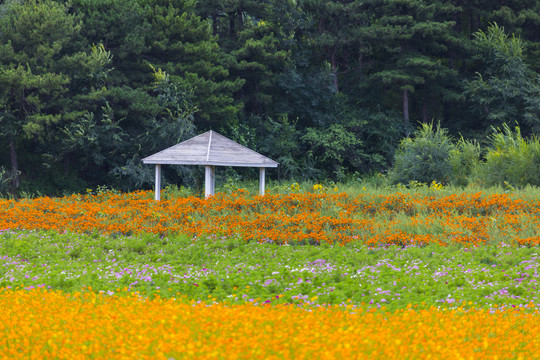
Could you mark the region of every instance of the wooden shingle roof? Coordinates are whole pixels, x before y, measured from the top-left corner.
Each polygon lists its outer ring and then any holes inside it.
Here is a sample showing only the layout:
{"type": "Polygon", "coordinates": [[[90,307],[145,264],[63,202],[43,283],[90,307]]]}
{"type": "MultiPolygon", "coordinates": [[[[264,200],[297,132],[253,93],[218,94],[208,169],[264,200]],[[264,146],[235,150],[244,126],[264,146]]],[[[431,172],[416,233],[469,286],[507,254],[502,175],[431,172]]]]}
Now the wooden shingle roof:
{"type": "Polygon", "coordinates": [[[277,167],[278,163],[271,159],[233,141],[222,135],[211,130],[142,159],[143,163],[150,164],[200,165],[221,166],[248,167],[277,167]]]}

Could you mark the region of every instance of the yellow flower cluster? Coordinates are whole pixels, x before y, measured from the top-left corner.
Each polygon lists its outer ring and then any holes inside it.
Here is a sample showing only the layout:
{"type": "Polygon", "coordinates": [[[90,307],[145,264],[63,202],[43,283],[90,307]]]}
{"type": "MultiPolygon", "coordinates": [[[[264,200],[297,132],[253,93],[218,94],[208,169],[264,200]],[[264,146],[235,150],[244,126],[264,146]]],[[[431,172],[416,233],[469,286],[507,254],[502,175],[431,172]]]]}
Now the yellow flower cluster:
{"type": "Polygon", "coordinates": [[[434,308],[422,310],[410,308],[394,312],[378,311],[366,311],[349,307],[300,308],[295,306],[210,305],[188,303],[182,300],[156,298],[152,300],[140,298],[137,294],[123,293],[111,296],[90,291],[68,294],[57,291],[0,289],[0,308],[2,312],[0,324],[0,359],[182,359],[186,358],[209,359],[446,359],[534,359],[540,352],[540,313],[522,309],[490,312],[486,310],[470,309],[439,310],[434,308]]]}
{"type": "Polygon", "coordinates": [[[290,185],[290,190],[293,192],[299,192],[300,190],[300,185],[296,182],[295,182],[290,185]]]}
{"type": "Polygon", "coordinates": [[[430,185],[430,189],[433,190],[441,190],[445,187],[442,184],[437,182],[438,181],[433,180],[430,185]]]}
{"type": "Polygon", "coordinates": [[[322,194],[323,193],[327,193],[325,192],[332,191],[336,192],[339,190],[336,184],[332,182],[327,186],[318,183],[313,185],[312,188],[313,192],[322,194]]]}
{"type": "Polygon", "coordinates": [[[326,190],[325,189],[324,185],[320,184],[317,183],[312,186],[312,188],[314,192],[322,193],[326,190]]]}

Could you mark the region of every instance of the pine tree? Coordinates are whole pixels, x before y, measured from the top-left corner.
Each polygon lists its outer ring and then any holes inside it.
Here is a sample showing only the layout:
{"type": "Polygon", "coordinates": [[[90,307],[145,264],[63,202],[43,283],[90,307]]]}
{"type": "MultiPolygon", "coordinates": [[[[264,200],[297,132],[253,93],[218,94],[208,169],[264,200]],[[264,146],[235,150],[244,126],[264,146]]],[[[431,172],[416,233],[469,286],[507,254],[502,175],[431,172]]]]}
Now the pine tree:
{"type": "Polygon", "coordinates": [[[475,30],[485,30],[488,23],[496,23],[504,27],[507,33],[514,34],[520,38],[523,42],[524,48],[524,59],[536,72],[540,72],[540,0],[515,0],[511,1],[493,1],[491,6],[498,5],[490,13],[482,27],[475,30]]]}
{"type": "Polygon", "coordinates": [[[18,158],[19,148],[25,146],[33,147],[57,139],[59,126],[82,115],[84,111],[66,105],[66,98],[71,96],[71,84],[74,79],[76,68],[83,65],[90,70],[100,66],[97,62],[92,63],[91,53],[77,52],[72,45],[79,40],[80,25],[75,16],[69,13],[68,7],[51,0],[29,0],[22,2],[8,2],[0,6],[0,80],[0,136],[6,139],[10,150],[11,175],[13,188],[18,187],[20,183],[18,158]]]}
{"type": "Polygon", "coordinates": [[[458,73],[449,61],[449,49],[460,45],[460,40],[453,27],[455,23],[449,20],[459,9],[442,1],[400,0],[383,1],[379,0],[372,0],[366,9],[372,14],[370,25],[364,33],[364,37],[369,40],[373,52],[372,56],[378,61],[370,71],[370,78],[375,86],[382,85],[400,94],[404,124],[408,127],[410,122],[411,95],[420,91],[423,95],[421,100],[415,104],[422,103],[421,117],[424,122],[429,121],[429,105],[432,97],[451,99],[459,97],[457,83],[452,84],[458,73]]]}
{"type": "Polygon", "coordinates": [[[211,21],[214,34],[219,36],[219,42],[224,51],[231,55],[231,76],[240,78],[244,81],[243,86],[237,91],[236,96],[244,105],[243,110],[244,116],[253,115],[260,118],[274,114],[272,106],[273,99],[276,94],[277,83],[279,76],[284,70],[290,55],[290,43],[293,30],[289,26],[294,20],[290,18],[294,7],[289,1],[275,0],[264,2],[252,0],[237,0],[225,2],[214,0],[202,0],[197,13],[211,21]]]}
{"type": "Polygon", "coordinates": [[[145,7],[146,18],[152,29],[151,35],[148,42],[149,48],[145,55],[145,63],[150,64],[167,72],[173,81],[177,81],[193,91],[194,96],[193,100],[198,109],[196,116],[197,126],[203,128],[223,126],[228,123],[235,122],[236,116],[242,104],[234,99],[233,95],[243,85],[243,80],[231,74],[230,70],[232,59],[221,48],[212,32],[211,22],[202,19],[195,14],[195,2],[186,0],[165,1],[157,0],[140,0],[145,7]]]}
{"type": "Polygon", "coordinates": [[[351,0],[304,0],[299,2],[303,10],[308,13],[312,23],[309,35],[310,45],[314,55],[315,63],[327,62],[330,64],[335,93],[340,91],[340,82],[349,79],[362,69],[364,57],[369,51],[367,44],[363,35],[364,29],[369,23],[369,16],[363,1],[351,0]]]}

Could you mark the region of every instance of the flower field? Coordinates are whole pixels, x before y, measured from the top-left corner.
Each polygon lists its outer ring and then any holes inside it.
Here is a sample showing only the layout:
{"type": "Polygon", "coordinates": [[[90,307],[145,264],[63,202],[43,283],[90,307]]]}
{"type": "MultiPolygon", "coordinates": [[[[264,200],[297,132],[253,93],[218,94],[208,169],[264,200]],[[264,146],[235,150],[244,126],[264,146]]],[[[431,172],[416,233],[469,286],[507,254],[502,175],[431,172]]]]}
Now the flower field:
{"type": "Polygon", "coordinates": [[[0,323],[0,358],[131,359],[181,359],[186,358],[209,359],[255,359],[307,359],[316,358],[339,359],[349,358],[364,359],[409,359],[434,358],[438,359],[501,358],[535,359],[540,345],[538,316],[518,310],[491,313],[486,310],[470,310],[466,313],[462,308],[446,311],[431,309],[417,311],[406,309],[388,313],[335,308],[320,308],[308,311],[292,306],[260,307],[249,305],[192,305],[179,301],[157,298],[150,301],[142,301],[137,296],[119,297],[103,297],[91,292],[68,294],[40,290],[24,291],[4,291],[0,295],[0,307],[8,310],[6,321],[0,323]]]}
{"type": "Polygon", "coordinates": [[[540,199],[517,194],[451,193],[440,191],[352,195],[321,191],[257,196],[240,191],[203,200],[195,197],[177,197],[155,203],[152,192],[118,194],[110,192],[54,198],[0,200],[0,358],[118,359],[251,358],[488,359],[530,359],[540,352],[539,281],[540,199]]]}
{"type": "Polygon", "coordinates": [[[318,244],[326,242],[343,244],[352,242],[369,246],[437,243],[444,244],[482,245],[488,243],[508,242],[533,245],[540,244],[540,199],[524,200],[505,194],[435,194],[428,196],[415,193],[349,196],[345,194],[304,193],[252,196],[242,191],[231,194],[219,194],[206,200],[195,197],[187,197],[155,202],[150,191],[126,194],[74,195],[69,197],[14,200],[0,200],[0,229],[41,229],[85,233],[98,232],[106,234],[134,234],[147,232],[165,235],[181,233],[193,236],[207,236],[212,235],[237,236],[246,241],[285,243],[303,243],[318,244]]]}

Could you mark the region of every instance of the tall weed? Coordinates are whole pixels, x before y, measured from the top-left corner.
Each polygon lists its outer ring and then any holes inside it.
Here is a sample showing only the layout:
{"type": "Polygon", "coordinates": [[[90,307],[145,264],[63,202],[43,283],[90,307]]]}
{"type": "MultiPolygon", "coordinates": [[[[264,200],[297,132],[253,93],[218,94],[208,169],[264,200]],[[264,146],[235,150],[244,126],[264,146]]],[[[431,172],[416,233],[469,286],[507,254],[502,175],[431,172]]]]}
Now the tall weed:
{"type": "Polygon", "coordinates": [[[479,178],[483,180],[484,184],[489,186],[500,185],[510,189],[515,186],[524,188],[527,184],[536,186],[540,185],[540,142],[538,138],[534,136],[529,139],[524,139],[521,134],[519,126],[513,131],[505,124],[502,129],[497,129],[490,137],[490,147],[487,152],[485,158],[485,162],[480,168],[478,173],[479,178]]]}
{"type": "Polygon", "coordinates": [[[469,184],[471,175],[475,172],[480,164],[481,148],[479,144],[475,141],[464,140],[462,136],[453,149],[450,149],[449,160],[452,171],[450,183],[456,186],[465,186],[469,184]]]}

